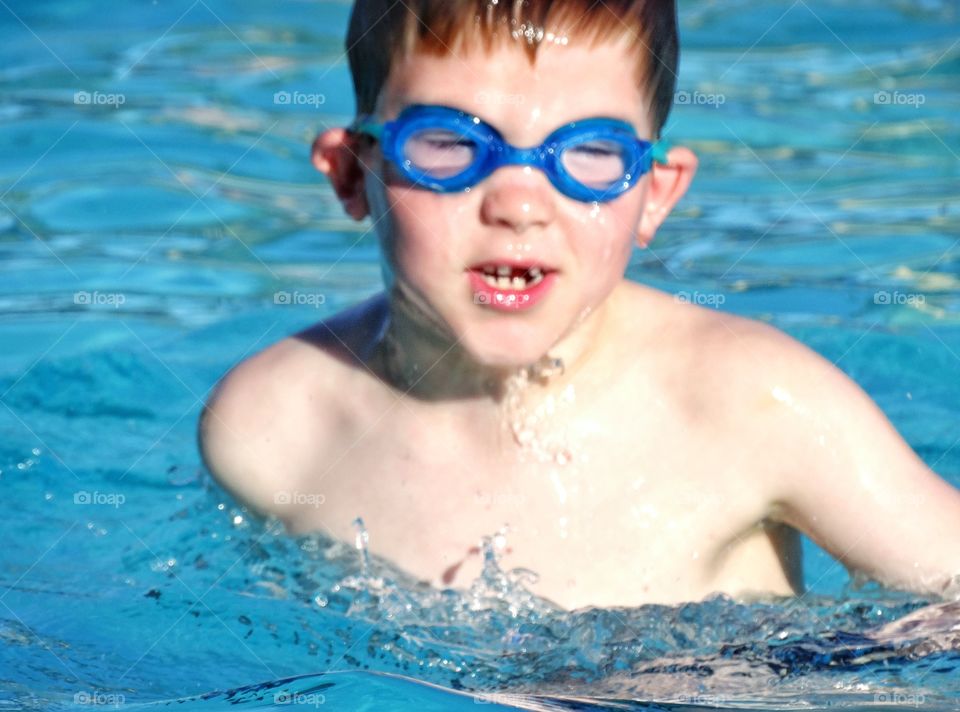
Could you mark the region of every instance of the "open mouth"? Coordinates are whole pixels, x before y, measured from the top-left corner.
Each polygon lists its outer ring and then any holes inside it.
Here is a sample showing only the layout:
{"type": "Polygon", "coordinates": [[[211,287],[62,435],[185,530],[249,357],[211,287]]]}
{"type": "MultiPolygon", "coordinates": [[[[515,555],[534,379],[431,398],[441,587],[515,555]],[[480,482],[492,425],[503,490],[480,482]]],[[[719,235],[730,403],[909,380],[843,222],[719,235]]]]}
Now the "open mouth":
{"type": "Polygon", "coordinates": [[[542,282],[545,276],[552,271],[537,265],[500,265],[489,263],[470,268],[479,275],[488,286],[495,289],[520,291],[531,288],[542,282]]]}

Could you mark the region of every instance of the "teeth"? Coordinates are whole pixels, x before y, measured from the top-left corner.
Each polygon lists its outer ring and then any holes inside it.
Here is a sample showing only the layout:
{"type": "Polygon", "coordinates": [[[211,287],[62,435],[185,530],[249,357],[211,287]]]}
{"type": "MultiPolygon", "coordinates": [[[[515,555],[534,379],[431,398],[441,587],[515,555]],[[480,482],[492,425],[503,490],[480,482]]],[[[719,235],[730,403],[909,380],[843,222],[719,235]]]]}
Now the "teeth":
{"type": "Polygon", "coordinates": [[[497,272],[498,276],[503,277],[509,277],[512,271],[511,267],[506,265],[502,265],[497,267],[497,272]]]}
{"type": "Polygon", "coordinates": [[[488,268],[484,268],[483,280],[490,286],[502,290],[523,290],[534,286],[540,282],[544,277],[542,271],[537,268],[530,268],[527,278],[521,277],[497,276],[488,268]]]}

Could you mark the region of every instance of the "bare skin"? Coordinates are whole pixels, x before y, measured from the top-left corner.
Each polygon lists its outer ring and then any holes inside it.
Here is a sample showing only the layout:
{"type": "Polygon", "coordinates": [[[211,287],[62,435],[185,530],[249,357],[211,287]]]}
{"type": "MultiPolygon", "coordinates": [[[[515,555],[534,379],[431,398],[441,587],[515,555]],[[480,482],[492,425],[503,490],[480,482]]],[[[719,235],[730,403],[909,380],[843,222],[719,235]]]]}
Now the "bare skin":
{"type": "MultiPolygon", "coordinates": [[[[718,397],[719,378],[690,377],[711,370],[698,366],[686,336],[665,339],[649,357],[620,364],[619,384],[632,383],[636,388],[600,389],[611,360],[630,355],[623,348],[549,388],[533,382],[523,394],[532,405],[572,384],[576,404],[557,404],[555,415],[545,418],[537,434],[543,441],[559,435],[540,452],[519,443],[509,427],[509,406],[490,412],[468,398],[453,404],[422,401],[386,383],[379,350],[355,329],[356,313],[282,341],[246,363],[229,378],[215,400],[216,421],[233,424],[258,410],[271,412],[269,428],[250,440],[238,430],[233,437],[207,417],[207,427],[230,448],[250,454],[243,467],[252,473],[269,465],[271,483],[262,491],[254,482],[220,477],[240,499],[283,519],[293,532],[323,531],[342,540],[352,540],[354,518],[362,515],[370,533],[370,550],[434,586],[467,586],[480,572],[479,540],[509,524],[503,566],[530,568],[541,576],[531,590],[566,607],[697,600],[715,591],[792,594],[799,585],[800,551],[793,531],[770,520],[769,492],[761,475],[764,448],[730,452],[740,422],[730,410],[712,413],[702,409],[733,405],[718,397]],[[273,391],[266,400],[254,382],[273,391]],[[323,505],[303,496],[322,493],[323,505]]],[[[706,337],[723,340],[715,321],[726,319],[626,282],[617,296],[628,310],[657,305],[663,319],[685,318],[706,337]]],[[[386,313],[386,300],[381,296],[360,306],[373,323],[386,313]]],[[[219,460],[207,439],[208,460],[219,460]]]]}
{"type": "MultiPolygon", "coordinates": [[[[926,591],[939,590],[951,551],[934,533],[955,525],[949,511],[955,491],[923,466],[864,395],[838,371],[802,346],[766,326],[676,302],[652,290],[624,283],[623,299],[634,308],[657,306],[663,320],[686,325],[646,357],[623,363],[616,389],[577,389],[577,410],[551,419],[547,427],[576,445],[567,465],[544,462],[517,443],[500,412],[485,414],[467,399],[454,405],[423,402],[384,382],[372,337],[388,305],[382,294],[326,324],[284,340],[242,364],[224,381],[204,419],[204,454],[214,473],[241,501],[282,519],[293,533],[320,531],[347,542],[353,539],[352,519],[362,515],[369,528],[371,551],[434,586],[465,587],[480,573],[479,540],[510,524],[502,566],[531,568],[541,576],[530,590],[567,608],[691,601],[719,591],[746,599],[759,594],[789,595],[802,589],[797,524],[847,564],[891,584],[926,591]],[[860,415],[865,432],[852,427],[845,445],[829,445],[839,421],[832,416],[812,421],[796,411],[796,400],[823,402],[792,374],[807,368],[829,378],[825,390],[842,393],[825,406],[860,415]],[[878,476],[898,487],[913,486],[911,500],[926,506],[904,509],[879,489],[862,489],[858,502],[843,498],[842,475],[876,463],[853,450],[878,446],[889,456],[878,476]],[[925,513],[942,519],[932,531],[920,525],[925,513]],[[927,578],[914,577],[913,552],[927,578]],[[910,551],[915,541],[935,548],[910,551]],[[303,496],[323,494],[323,505],[303,496]],[[833,540],[824,537],[848,524],[833,540]]],[[[547,389],[532,385],[532,398],[542,397],[547,389]]]]}
{"type": "MultiPolygon", "coordinates": [[[[365,518],[372,552],[434,586],[466,587],[480,571],[479,540],[509,524],[503,567],[527,567],[540,575],[532,591],[567,608],[690,601],[718,591],[740,596],[795,593],[802,587],[797,530],[806,532],[846,565],[893,585],[939,592],[960,569],[960,495],[920,461],[867,396],[839,370],[796,341],[763,324],[676,301],[664,293],[622,279],[633,244],[646,246],[691,181],[697,159],[680,147],[631,191],[600,207],[562,197],[537,170],[503,167],[467,193],[440,195],[397,183],[375,146],[361,145],[337,128],[318,137],[313,163],[330,178],[348,215],[373,218],[391,279],[386,292],[244,361],[223,380],[205,412],[199,434],[205,462],[224,487],[257,511],[278,515],[293,532],[320,531],[350,541],[354,517],[365,518]],[[471,263],[504,261],[519,253],[557,269],[557,286],[534,309],[505,315],[473,300],[464,274],[471,263]],[[562,359],[564,370],[517,387],[517,374],[545,356],[562,359]],[[905,491],[918,505],[904,508],[905,491]]],[[[558,125],[587,116],[613,116],[632,122],[640,135],[651,135],[646,98],[627,73],[604,71],[632,60],[620,43],[581,47],[545,47],[533,66],[514,47],[443,57],[415,55],[394,69],[381,97],[380,114],[389,118],[413,103],[446,104],[483,115],[517,145],[534,145],[558,125]],[[489,102],[498,95],[524,97],[524,102],[489,102]]]]}

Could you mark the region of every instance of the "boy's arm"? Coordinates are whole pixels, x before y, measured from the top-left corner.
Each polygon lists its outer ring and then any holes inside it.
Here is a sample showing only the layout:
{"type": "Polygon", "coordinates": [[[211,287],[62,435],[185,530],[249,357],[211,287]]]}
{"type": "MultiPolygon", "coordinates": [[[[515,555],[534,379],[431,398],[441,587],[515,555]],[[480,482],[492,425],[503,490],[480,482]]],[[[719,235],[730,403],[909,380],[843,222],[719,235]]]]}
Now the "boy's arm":
{"type": "Polygon", "coordinates": [[[859,571],[883,584],[916,591],[941,593],[954,576],[960,583],[960,492],[924,465],[869,396],[844,373],[810,349],[771,327],[763,327],[765,345],[753,352],[758,358],[773,357],[777,366],[766,367],[765,389],[772,395],[766,408],[772,417],[777,469],[772,474],[773,516],[801,530],[853,571],[859,571]]]}

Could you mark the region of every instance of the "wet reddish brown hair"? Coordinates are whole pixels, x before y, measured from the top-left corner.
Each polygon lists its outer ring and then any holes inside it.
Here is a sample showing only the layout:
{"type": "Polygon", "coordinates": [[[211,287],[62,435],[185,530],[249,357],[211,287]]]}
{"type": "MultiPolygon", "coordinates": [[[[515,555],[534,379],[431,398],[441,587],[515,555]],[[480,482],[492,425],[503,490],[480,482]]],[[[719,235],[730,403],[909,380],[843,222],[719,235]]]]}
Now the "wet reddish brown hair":
{"type": "Polygon", "coordinates": [[[679,51],[675,0],[355,0],[346,43],[359,114],[372,114],[392,64],[417,51],[445,55],[478,42],[488,51],[495,42],[510,38],[522,44],[532,64],[542,42],[564,35],[592,43],[626,37],[636,50],[637,64],[634,69],[639,87],[645,85],[651,104],[649,112],[654,134],[658,136],[673,104],[679,51]]]}

